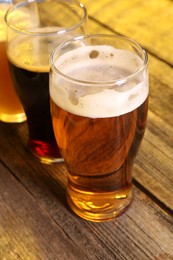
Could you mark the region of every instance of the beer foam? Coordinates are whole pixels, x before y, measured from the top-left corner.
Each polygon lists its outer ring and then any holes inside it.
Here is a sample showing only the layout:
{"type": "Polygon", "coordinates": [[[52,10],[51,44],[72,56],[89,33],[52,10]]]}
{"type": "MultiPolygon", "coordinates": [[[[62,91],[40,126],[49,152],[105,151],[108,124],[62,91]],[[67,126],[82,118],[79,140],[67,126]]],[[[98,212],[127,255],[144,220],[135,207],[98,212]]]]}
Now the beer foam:
{"type": "MultiPolygon", "coordinates": [[[[38,35],[34,36],[25,34],[19,34],[18,32],[17,38],[15,33],[13,40],[12,38],[8,44],[8,57],[11,62],[18,67],[35,72],[49,72],[50,68],[50,54],[53,48],[59,44],[63,40],[62,36],[55,35],[51,35],[51,32],[54,32],[60,30],[60,27],[37,27],[29,30],[33,32],[34,33],[50,33],[50,35],[38,35]]],[[[65,40],[69,40],[69,36],[65,36],[65,40]]]]}
{"type": "Polygon", "coordinates": [[[66,78],[59,74],[51,73],[50,82],[50,95],[53,101],[61,108],[73,114],[94,118],[98,118],[118,116],[132,111],[141,105],[146,99],[148,95],[148,82],[147,73],[143,72],[138,76],[126,82],[124,78],[139,70],[143,63],[143,61],[136,55],[129,51],[122,50],[109,46],[82,46],[77,49],[64,54],[55,62],[55,67],[64,74],[69,76],[78,80],[76,82],[66,78]],[[111,82],[118,80],[117,84],[111,82]],[[86,82],[84,83],[78,82],[81,80],[86,82]],[[110,84],[105,85],[108,80],[110,84]],[[95,82],[95,84],[90,84],[89,82],[95,82]]]}
{"type": "Polygon", "coordinates": [[[25,36],[25,38],[20,37],[13,40],[8,46],[8,52],[7,50],[8,57],[11,62],[12,63],[18,67],[35,72],[49,72],[50,68],[49,61],[49,54],[47,54],[47,50],[45,46],[40,43],[38,38],[38,41],[35,41],[33,37],[27,36],[25,36]]]}

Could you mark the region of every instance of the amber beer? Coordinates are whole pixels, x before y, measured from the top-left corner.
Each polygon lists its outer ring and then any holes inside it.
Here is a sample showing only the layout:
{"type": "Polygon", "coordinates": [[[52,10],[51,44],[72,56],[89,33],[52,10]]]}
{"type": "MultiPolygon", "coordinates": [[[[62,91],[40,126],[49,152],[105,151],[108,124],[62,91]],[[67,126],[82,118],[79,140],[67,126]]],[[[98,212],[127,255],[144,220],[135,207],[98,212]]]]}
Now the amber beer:
{"type": "Polygon", "coordinates": [[[11,6],[7,3],[1,3],[0,6],[0,120],[6,122],[22,122],[26,120],[26,117],[22,106],[16,94],[9,70],[9,66],[6,51],[6,42],[5,44],[6,38],[5,27],[4,20],[3,20],[7,9],[11,6]]]}
{"type": "MultiPolygon", "coordinates": [[[[60,149],[66,163],[69,174],[67,193],[68,202],[73,211],[83,218],[93,221],[101,221],[110,219],[123,213],[131,203],[132,195],[132,172],[133,162],[144,134],[146,124],[148,105],[148,83],[146,69],[141,58],[128,50],[120,50],[111,46],[82,46],[80,40],[76,40],[76,45],[81,46],[76,49],[75,44],[67,43],[65,47],[68,51],[68,45],[72,45],[75,49],[61,55],[61,47],[57,48],[52,55],[52,70],[50,76],[50,86],[51,106],[53,125],[56,138],[60,149]],[[136,73],[143,66],[141,73],[136,73]]],[[[117,38],[116,41],[121,43],[121,38],[117,38]]]]}

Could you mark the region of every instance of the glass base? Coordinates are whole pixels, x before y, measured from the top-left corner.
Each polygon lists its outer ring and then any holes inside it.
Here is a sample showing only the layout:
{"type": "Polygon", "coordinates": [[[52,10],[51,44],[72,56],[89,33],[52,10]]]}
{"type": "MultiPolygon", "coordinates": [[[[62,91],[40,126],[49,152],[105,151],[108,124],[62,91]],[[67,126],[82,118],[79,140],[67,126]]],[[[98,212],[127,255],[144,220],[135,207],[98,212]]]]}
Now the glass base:
{"type": "Polygon", "coordinates": [[[40,156],[37,154],[31,151],[35,158],[40,161],[40,162],[44,164],[48,164],[59,163],[64,162],[64,159],[62,157],[58,158],[51,157],[45,156],[40,156]]]}
{"type": "Polygon", "coordinates": [[[108,192],[97,193],[93,192],[80,191],[72,187],[68,187],[67,190],[67,200],[70,207],[73,211],[75,213],[80,217],[93,222],[99,222],[108,221],[113,219],[121,215],[128,209],[131,204],[132,200],[132,187],[118,191],[108,192]]]}
{"type": "Polygon", "coordinates": [[[0,121],[7,123],[21,123],[27,120],[26,116],[24,112],[16,114],[12,114],[0,113],[0,121]]]}
{"type": "Polygon", "coordinates": [[[28,146],[30,151],[36,159],[38,159],[41,163],[48,164],[64,162],[64,160],[61,155],[57,145],[55,142],[46,142],[34,140],[30,140],[28,143],[28,146]]]}

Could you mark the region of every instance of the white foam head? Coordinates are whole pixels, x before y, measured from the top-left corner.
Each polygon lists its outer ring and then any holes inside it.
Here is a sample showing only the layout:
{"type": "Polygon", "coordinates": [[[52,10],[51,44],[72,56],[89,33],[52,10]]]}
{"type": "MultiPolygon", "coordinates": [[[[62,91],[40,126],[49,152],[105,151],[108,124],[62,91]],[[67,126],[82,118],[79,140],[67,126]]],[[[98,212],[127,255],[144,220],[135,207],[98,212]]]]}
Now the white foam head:
{"type": "Polygon", "coordinates": [[[58,106],[71,113],[82,116],[94,118],[110,117],[117,116],[127,113],[137,108],[144,102],[148,95],[148,79],[146,71],[144,71],[139,75],[130,80],[126,80],[130,75],[138,71],[141,67],[143,63],[141,58],[129,51],[117,49],[110,46],[83,46],[81,47],[63,54],[55,63],[55,67],[64,74],[76,80],[71,80],[67,77],[63,77],[61,74],[51,73],[50,82],[50,95],[52,99],[58,106]]]}
{"type": "Polygon", "coordinates": [[[32,33],[34,33],[30,35],[16,33],[12,39],[8,43],[8,57],[11,62],[18,67],[32,71],[37,72],[49,72],[50,70],[50,54],[53,48],[59,44],[64,40],[69,40],[71,36],[67,34],[68,35],[61,36],[63,35],[51,35],[51,33],[57,31],[57,32],[63,28],[57,27],[38,27],[34,29],[32,29],[32,33]],[[36,35],[39,31],[40,35],[36,35]],[[46,35],[41,35],[43,33],[46,35]]]}

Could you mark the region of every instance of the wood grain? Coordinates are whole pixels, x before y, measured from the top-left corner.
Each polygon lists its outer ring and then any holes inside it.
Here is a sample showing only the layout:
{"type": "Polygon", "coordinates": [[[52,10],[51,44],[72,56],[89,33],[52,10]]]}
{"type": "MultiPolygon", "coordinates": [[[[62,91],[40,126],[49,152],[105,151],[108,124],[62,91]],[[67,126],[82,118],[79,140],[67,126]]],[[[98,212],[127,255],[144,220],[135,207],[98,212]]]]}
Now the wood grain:
{"type": "Polygon", "coordinates": [[[173,67],[173,1],[169,0],[158,1],[154,0],[100,0],[96,1],[88,0],[82,0],[88,10],[89,17],[88,30],[93,33],[116,33],[132,37],[148,50],[149,57],[150,94],[147,130],[135,162],[133,174],[134,180],[134,200],[127,213],[111,222],[101,223],[92,223],[79,218],[70,211],[66,201],[65,192],[67,184],[67,172],[64,164],[46,165],[41,164],[28,152],[26,145],[28,132],[26,123],[18,124],[10,124],[0,123],[0,260],[38,260],[91,259],[107,260],[111,259],[154,260],[173,260],[173,198],[172,194],[173,188],[173,120],[172,107],[173,93],[173,67]]]}
{"type": "Polygon", "coordinates": [[[116,32],[132,38],[136,40],[141,44],[149,51],[156,56],[163,60],[167,63],[173,64],[173,56],[169,54],[172,52],[173,32],[173,2],[170,0],[160,0],[162,1],[150,0],[145,1],[137,0],[115,0],[117,1],[109,0],[99,0],[94,4],[92,0],[83,0],[82,2],[86,5],[90,18],[96,20],[112,30],[116,32]]]}
{"type": "MultiPolygon", "coordinates": [[[[140,190],[136,189],[133,203],[131,207],[125,215],[113,221],[105,223],[94,223],[83,220],[74,215],[68,208],[60,195],[64,194],[64,190],[59,183],[55,167],[47,166],[39,175],[38,170],[31,174],[25,173],[22,178],[20,163],[15,172],[15,177],[1,162],[0,167],[0,210],[0,256],[9,259],[69,259],[92,259],[123,259],[153,259],[162,255],[172,256],[173,228],[173,222],[171,217],[167,215],[144,194],[140,190]],[[53,178],[48,180],[46,170],[53,167],[53,178]],[[55,183],[53,179],[56,179],[56,185],[55,183]],[[57,190],[55,193],[55,185],[57,190]]],[[[22,164],[28,168],[28,161],[22,164]]],[[[35,163],[31,160],[31,164],[35,163]]]]}
{"type": "Polygon", "coordinates": [[[163,212],[155,203],[139,190],[135,188],[134,200],[132,206],[125,215],[111,222],[98,224],[85,221],[80,219],[71,212],[66,204],[65,193],[66,184],[67,180],[66,169],[63,163],[58,165],[43,165],[38,162],[30,155],[25,147],[26,127],[26,123],[18,125],[8,125],[1,123],[0,128],[1,144],[0,157],[3,162],[0,167],[0,221],[1,225],[0,252],[2,256],[17,259],[18,255],[22,259],[52,259],[53,257],[62,256],[56,259],[68,259],[67,251],[70,255],[70,259],[90,259],[92,254],[92,259],[159,259],[160,256],[172,257],[173,225],[172,217],[163,212]],[[62,240],[59,244],[59,235],[62,240]],[[50,245],[50,241],[53,241],[53,245],[50,245]],[[79,252],[75,252],[75,246],[79,252]]]}

